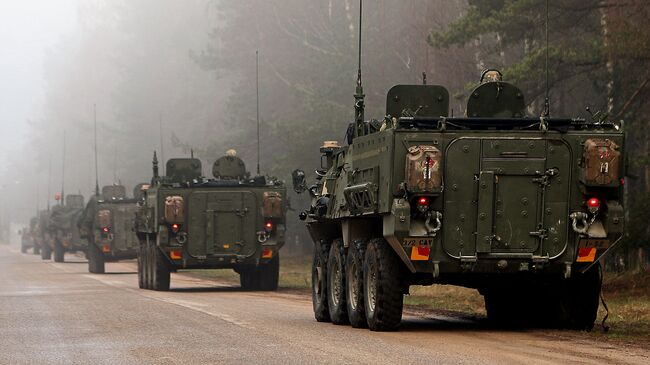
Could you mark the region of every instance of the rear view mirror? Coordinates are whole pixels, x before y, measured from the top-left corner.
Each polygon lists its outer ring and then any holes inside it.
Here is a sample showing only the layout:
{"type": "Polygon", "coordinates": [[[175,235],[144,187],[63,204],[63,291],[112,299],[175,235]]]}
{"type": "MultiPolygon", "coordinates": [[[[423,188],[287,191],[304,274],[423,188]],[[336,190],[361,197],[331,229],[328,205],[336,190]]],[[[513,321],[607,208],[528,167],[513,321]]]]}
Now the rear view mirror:
{"type": "Polygon", "coordinates": [[[307,188],[304,171],[297,169],[292,172],[292,178],[293,188],[295,192],[299,194],[307,190],[307,188]]]}

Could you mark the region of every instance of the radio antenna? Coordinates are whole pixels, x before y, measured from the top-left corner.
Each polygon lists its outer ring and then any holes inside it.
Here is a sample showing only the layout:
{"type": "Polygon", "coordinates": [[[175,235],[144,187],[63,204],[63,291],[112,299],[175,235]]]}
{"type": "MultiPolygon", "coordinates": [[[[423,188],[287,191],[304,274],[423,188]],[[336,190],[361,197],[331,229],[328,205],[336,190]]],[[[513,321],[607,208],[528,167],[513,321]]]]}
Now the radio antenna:
{"type": "Polygon", "coordinates": [[[64,129],[63,136],[63,147],[62,168],[62,177],[61,196],[61,200],[60,204],[63,205],[64,203],[64,199],[65,195],[64,191],[65,181],[65,167],[66,147],[66,133],[64,129]]]}
{"type": "Polygon", "coordinates": [[[257,131],[257,175],[260,176],[260,124],[259,101],[259,50],[256,50],[256,109],[257,131]]]}
{"type": "Polygon", "coordinates": [[[545,95],[544,110],[542,116],[544,117],[548,117],[550,113],[550,100],[549,93],[550,95],[549,86],[549,11],[548,0],[545,0],[545,10],[546,14],[545,23],[545,79],[546,86],[545,95]]]}
{"type": "Polygon", "coordinates": [[[51,157],[49,158],[48,173],[48,178],[47,197],[47,210],[49,213],[50,209],[50,204],[51,184],[51,169],[52,165],[51,161],[51,157]]]}
{"type": "Polygon", "coordinates": [[[94,117],[94,151],[95,173],[95,196],[99,196],[98,170],[97,146],[97,117],[96,104],[93,105],[94,117]]]}
{"type": "Polygon", "coordinates": [[[164,152],[163,134],[162,117],[162,113],[160,113],[159,116],[159,125],[160,145],[160,151],[161,161],[163,162],[162,173],[163,177],[165,175],[164,152]]]}
{"type": "Polygon", "coordinates": [[[354,96],[355,100],[355,122],[356,126],[355,131],[355,137],[363,135],[364,125],[363,127],[364,119],[364,100],[365,96],[363,92],[362,79],[361,67],[362,45],[362,1],[364,0],[359,0],[359,7],[358,52],[358,66],[357,79],[356,92],[354,96]]]}

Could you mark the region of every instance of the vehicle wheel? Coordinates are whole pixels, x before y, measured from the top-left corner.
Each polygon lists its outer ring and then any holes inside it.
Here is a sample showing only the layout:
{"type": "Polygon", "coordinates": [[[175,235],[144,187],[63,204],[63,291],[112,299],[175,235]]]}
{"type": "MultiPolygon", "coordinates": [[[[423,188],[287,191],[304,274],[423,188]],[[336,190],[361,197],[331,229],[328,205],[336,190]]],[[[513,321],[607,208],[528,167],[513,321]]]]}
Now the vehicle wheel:
{"type": "Polygon", "coordinates": [[[144,249],[142,243],[139,247],[137,257],[138,279],[138,284],[140,289],[146,289],[146,285],[144,269],[145,269],[144,258],[144,254],[143,256],[144,249]]]}
{"type": "Polygon", "coordinates": [[[157,246],[152,245],[152,264],[153,272],[152,289],[156,291],[168,291],[170,288],[170,271],[167,265],[166,260],[163,254],[157,246]]]}
{"type": "Polygon", "coordinates": [[[363,277],[363,269],[364,255],[366,247],[366,242],[362,240],[357,240],[350,245],[346,259],[346,299],[348,319],[353,328],[362,328],[367,327],[364,304],[363,277]]]}
{"type": "Polygon", "coordinates": [[[49,245],[44,245],[44,246],[40,251],[41,256],[42,260],[50,260],[51,258],[52,251],[49,245]]]}
{"type": "Polygon", "coordinates": [[[401,321],[403,306],[402,275],[401,262],[383,238],[371,240],[365,253],[364,266],[364,306],[368,327],[374,331],[389,331],[397,329],[401,321]]]}
{"type": "Polygon", "coordinates": [[[259,271],[256,267],[252,266],[246,266],[239,269],[240,279],[240,283],[242,290],[249,291],[254,291],[259,289],[260,285],[260,278],[259,271]]]}
{"type": "Polygon", "coordinates": [[[100,250],[95,243],[90,243],[88,249],[88,269],[90,273],[102,274],[105,273],[105,261],[103,253],[100,250]]]}
{"type": "Polygon", "coordinates": [[[345,249],[341,239],[336,239],[332,244],[329,252],[327,264],[328,271],[327,284],[327,293],[328,309],[332,323],[337,325],[348,324],[348,320],[346,298],[346,283],[345,260],[345,249]]]}
{"type": "Polygon", "coordinates": [[[55,242],[54,253],[54,261],[57,262],[64,262],[65,249],[61,243],[57,241],[55,242]]]}
{"type": "Polygon", "coordinates": [[[39,255],[41,251],[40,247],[36,246],[34,246],[33,249],[33,254],[35,255],[39,255]]]}
{"type": "Polygon", "coordinates": [[[319,322],[328,322],[331,320],[328,306],[327,291],[327,264],[330,246],[328,242],[322,240],[315,244],[312,266],[312,300],[315,319],[319,322]]]}
{"type": "Polygon", "coordinates": [[[601,281],[602,269],[600,264],[595,264],[586,273],[574,273],[570,279],[564,284],[563,297],[561,302],[562,314],[562,324],[568,328],[578,330],[585,330],[589,331],[593,328],[597,315],[599,304],[599,299],[601,288],[601,281]]]}
{"type": "Polygon", "coordinates": [[[262,265],[258,268],[259,284],[259,289],[263,291],[275,291],[278,289],[279,275],[280,261],[279,252],[276,252],[274,257],[266,264],[262,265]]]}

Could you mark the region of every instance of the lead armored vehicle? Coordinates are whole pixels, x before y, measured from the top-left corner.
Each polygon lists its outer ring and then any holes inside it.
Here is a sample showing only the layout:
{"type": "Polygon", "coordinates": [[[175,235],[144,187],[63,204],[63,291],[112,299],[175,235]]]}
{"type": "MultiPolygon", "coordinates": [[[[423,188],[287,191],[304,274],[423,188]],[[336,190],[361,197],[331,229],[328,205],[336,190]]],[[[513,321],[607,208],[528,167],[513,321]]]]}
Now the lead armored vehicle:
{"type": "Polygon", "coordinates": [[[86,239],[81,236],[77,223],[84,210],[84,197],[81,195],[65,195],[65,204],[55,206],[52,208],[48,223],[48,231],[49,235],[52,239],[48,241],[50,245],[49,249],[53,254],[53,261],[63,263],[65,252],[87,251],[88,243],[86,239]]]}
{"type": "MultiPolygon", "coordinates": [[[[381,330],[394,330],[401,322],[403,297],[412,285],[451,284],[477,289],[484,296],[488,317],[496,322],[533,323],[580,329],[592,329],[597,313],[601,283],[601,259],[621,240],[624,230],[623,188],[625,143],[622,123],[608,122],[598,114],[591,120],[526,116],[525,92],[502,80],[496,71],[488,71],[467,102],[465,117],[449,117],[449,95],[445,87],[432,85],[398,85],[389,90],[386,100],[386,117],[380,121],[363,121],[363,92],[358,82],[356,121],[350,125],[346,146],[328,143],[320,149],[325,165],[317,171],[317,182],[309,190],[312,196],[311,208],[301,214],[314,241],[312,280],[313,309],[317,320],[381,330]]],[[[306,190],[305,175],[298,169],[293,174],[295,190],[306,190]]]]}
{"type": "Polygon", "coordinates": [[[80,227],[89,241],[87,254],[89,273],[105,273],[105,262],[110,262],[129,259],[136,259],[139,243],[133,227],[134,218],[138,207],[139,197],[127,198],[125,187],[121,185],[110,185],[102,187],[102,194],[91,198],[79,222],[80,227]]]}
{"type": "Polygon", "coordinates": [[[217,159],[213,165],[213,179],[203,178],[201,160],[194,158],[184,158],[170,159],[166,165],[166,176],[159,176],[157,159],[154,153],[152,185],[146,190],[146,197],[136,219],[136,229],[140,239],[139,270],[140,287],[155,290],[168,290],[170,286],[170,272],[182,269],[233,269],[239,274],[242,288],[249,290],[276,290],[278,285],[279,265],[279,250],[283,246],[285,234],[286,189],[282,182],[262,176],[250,177],[242,160],[231,150],[228,155],[217,159]]]}

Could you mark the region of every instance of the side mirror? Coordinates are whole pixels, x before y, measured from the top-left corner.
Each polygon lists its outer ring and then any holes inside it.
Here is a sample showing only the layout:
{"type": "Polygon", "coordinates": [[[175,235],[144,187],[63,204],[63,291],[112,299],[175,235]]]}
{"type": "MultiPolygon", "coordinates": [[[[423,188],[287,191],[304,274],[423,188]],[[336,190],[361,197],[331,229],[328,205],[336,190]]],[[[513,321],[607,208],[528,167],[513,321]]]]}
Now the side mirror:
{"type": "Polygon", "coordinates": [[[305,175],[304,171],[297,169],[292,172],[292,178],[293,188],[295,192],[299,194],[307,190],[305,175]]]}

